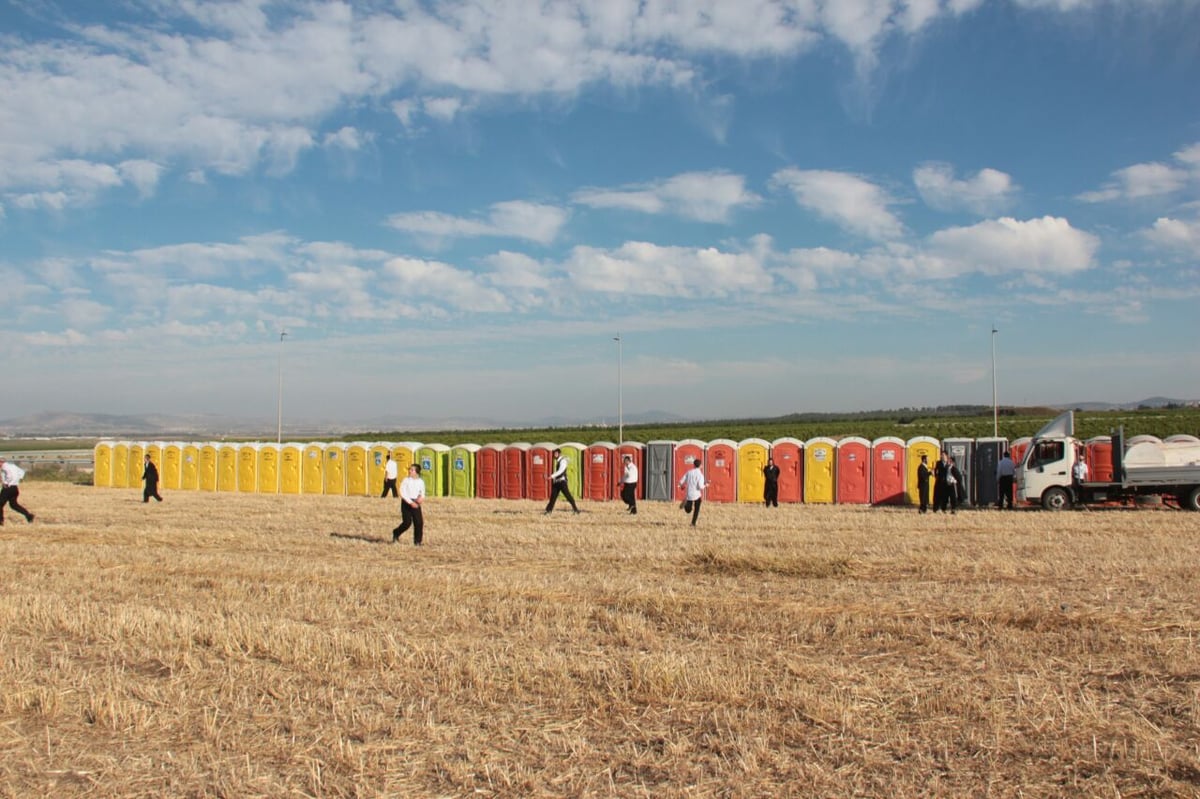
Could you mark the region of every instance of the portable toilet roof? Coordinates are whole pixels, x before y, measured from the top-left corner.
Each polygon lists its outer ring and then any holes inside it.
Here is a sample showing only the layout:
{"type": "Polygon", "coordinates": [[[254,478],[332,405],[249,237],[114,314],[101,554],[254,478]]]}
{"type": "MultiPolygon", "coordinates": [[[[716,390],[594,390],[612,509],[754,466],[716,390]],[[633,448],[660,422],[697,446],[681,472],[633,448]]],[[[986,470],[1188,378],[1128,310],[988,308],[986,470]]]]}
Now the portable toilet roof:
{"type": "Polygon", "coordinates": [[[1163,443],[1170,444],[1177,443],[1200,444],[1200,438],[1187,434],[1173,434],[1163,439],[1163,443]]]}

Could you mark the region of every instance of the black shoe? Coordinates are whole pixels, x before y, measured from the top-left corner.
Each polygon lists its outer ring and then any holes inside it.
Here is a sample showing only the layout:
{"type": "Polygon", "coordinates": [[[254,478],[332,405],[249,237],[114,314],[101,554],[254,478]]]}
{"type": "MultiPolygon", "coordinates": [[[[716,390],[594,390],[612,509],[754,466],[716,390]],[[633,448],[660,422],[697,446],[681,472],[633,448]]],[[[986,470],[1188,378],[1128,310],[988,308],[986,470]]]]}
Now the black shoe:
{"type": "Polygon", "coordinates": [[[35,517],[34,514],[29,514],[27,518],[27,522],[29,523],[33,523],[35,517]]]}
{"type": "Polygon", "coordinates": [[[581,513],[581,511],[577,509],[573,509],[573,513],[577,515],[581,513]]]}
{"type": "Polygon", "coordinates": [[[636,508],[634,508],[630,510],[630,514],[632,515],[636,515],[637,513],[638,512],[636,508]]]}

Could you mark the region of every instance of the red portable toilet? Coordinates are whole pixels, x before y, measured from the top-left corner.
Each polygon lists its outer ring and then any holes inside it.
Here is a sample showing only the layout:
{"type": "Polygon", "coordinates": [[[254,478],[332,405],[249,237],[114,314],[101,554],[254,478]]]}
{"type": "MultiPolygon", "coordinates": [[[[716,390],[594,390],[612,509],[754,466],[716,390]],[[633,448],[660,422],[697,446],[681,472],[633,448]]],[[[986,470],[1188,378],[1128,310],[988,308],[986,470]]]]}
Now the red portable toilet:
{"type": "Polygon", "coordinates": [[[1086,453],[1086,460],[1089,470],[1089,481],[1112,483],[1113,478],[1112,439],[1108,436],[1097,436],[1085,441],[1086,453]]]}
{"type": "Polygon", "coordinates": [[[598,501],[612,500],[614,494],[615,484],[621,476],[621,467],[617,459],[616,445],[611,442],[596,442],[586,448],[584,455],[584,487],[583,496],[588,499],[598,501]]]}
{"type": "Polygon", "coordinates": [[[871,502],[876,505],[893,504],[903,504],[905,497],[905,462],[906,442],[900,438],[884,436],[872,441],[872,485],[871,502]]]}
{"type": "Polygon", "coordinates": [[[685,493],[679,482],[686,473],[691,469],[693,461],[698,460],[703,466],[704,442],[694,439],[684,439],[676,443],[673,452],[673,467],[674,481],[673,494],[675,502],[684,501],[685,493]]]}
{"type": "Polygon", "coordinates": [[[705,460],[704,471],[707,487],[705,498],[710,501],[719,502],[735,502],[737,497],[736,465],[737,461],[737,443],[728,439],[716,439],[709,442],[705,449],[705,460]]]}
{"type": "Polygon", "coordinates": [[[646,476],[644,468],[646,444],[627,441],[618,446],[616,453],[617,457],[614,463],[612,479],[614,486],[614,498],[618,498],[620,494],[616,493],[615,484],[623,475],[625,455],[630,455],[638,471],[638,481],[635,494],[638,499],[643,499],[645,495],[646,476]]]}
{"type": "Polygon", "coordinates": [[[835,501],[839,504],[868,504],[870,500],[871,479],[870,460],[870,442],[863,437],[849,436],[838,440],[836,449],[837,463],[835,471],[835,501]]]}
{"type": "Polygon", "coordinates": [[[502,497],[501,482],[503,452],[506,445],[495,443],[491,443],[482,447],[476,455],[476,497],[484,499],[496,499],[502,497]]]}
{"type": "Polygon", "coordinates": [[[506,499],[526,499],[526,464],[528,451],[532,445],[525,443],[515,443],[506,445],[502,453],[501,466],[501,496],[506,499]]]}
{"type": "Polygon", "coordinates": [[[804,473],[803,442],[793,437],[782,437],[774,440],[771,444],[770,455],[780,469],[779,486],[779,502],[798,503],[803,500],[803,481],[804,473]]]}
{"type": "Polygon", "coordinates": [[[528,448],[526,456],[526,498],[541,501],[549,500],[550,486],[549,478],[554,468],[553,451],[559,446],[550,442],[542,442],[533,445],[528,448]]]}

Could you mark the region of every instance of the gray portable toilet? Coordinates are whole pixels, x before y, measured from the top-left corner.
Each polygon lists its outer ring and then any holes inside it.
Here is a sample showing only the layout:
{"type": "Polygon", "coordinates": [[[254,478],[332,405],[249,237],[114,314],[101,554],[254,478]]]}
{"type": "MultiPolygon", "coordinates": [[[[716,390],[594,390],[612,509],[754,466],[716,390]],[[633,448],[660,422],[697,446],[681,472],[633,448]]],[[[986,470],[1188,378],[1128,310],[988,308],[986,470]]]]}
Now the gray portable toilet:
{"type": "Polygon", "coordinates": [[[645,451],[644,476],[646,494],[645,498],[649,500],[671,501],[673,497],[673,469],[674,441],[648,441],[645,451]]]}
{"type": "Polygon", "coordinates": [[[942,449],[948,453],[954,460],[963,477],[962,493],[960,502],[960,506],[969,506],[975,504],[972,478],[973,472],[974,439],[966,438],[951,438],[942,440],[942,449]]]}
{"type": "Polygon", "coordinates": [[[982,507],[995,505],[998,499],[998,481],[997,474],[998,462],[1008,448],[1007,439],[999,437],[976,438],[973,469],[974,473],[974,489],[975,505],[982,507]]]}

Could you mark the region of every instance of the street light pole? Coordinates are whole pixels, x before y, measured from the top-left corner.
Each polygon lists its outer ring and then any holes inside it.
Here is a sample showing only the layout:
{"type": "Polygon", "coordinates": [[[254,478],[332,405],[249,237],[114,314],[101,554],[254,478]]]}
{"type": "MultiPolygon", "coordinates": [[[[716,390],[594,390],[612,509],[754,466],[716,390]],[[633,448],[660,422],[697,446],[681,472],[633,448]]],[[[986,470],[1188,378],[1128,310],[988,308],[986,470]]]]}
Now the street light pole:
{"type": "Polygon", "coordinates": [[[623,402],[622,379],[622,339],[619,331],[613,340],[617,342],[618,358],[617,380],[619,437],[618,446],[623,445],[623,402]]]}
{"type": "Polygon", "coordinates": [[[282,444],[282,398],[283,390],[282,367],[283,341],[287,334],[287,331],[281,331],[279,337],[280,345],[278,353],[278,384],[277,417],[277,444],[282,444]]]}
{"type": "Polygon", "coordinates": [[[995,342],[998,330],[993,326],[991,332],[991,344],[992,378],[993,420],[993,437],[998,437],[998,407],[997,402],[996,369],[995,342]]]}

